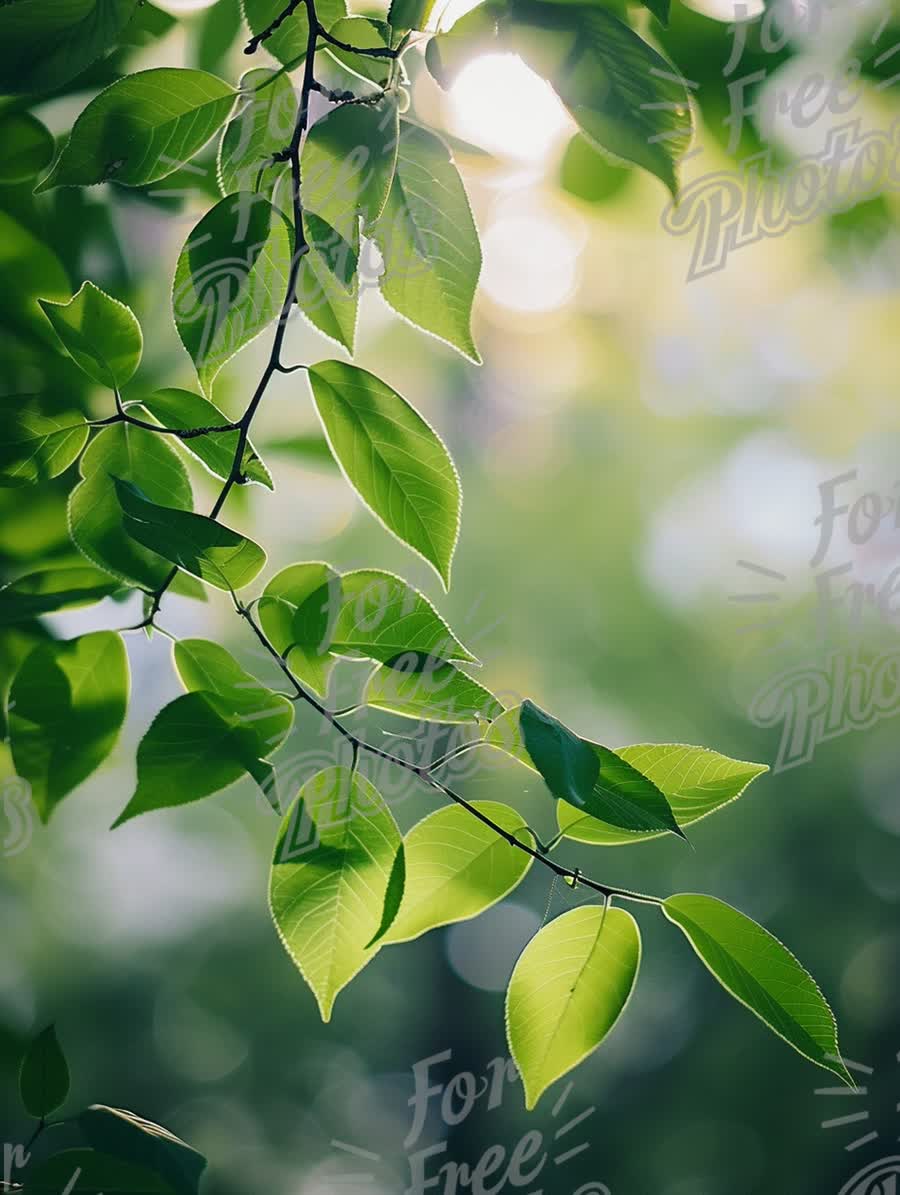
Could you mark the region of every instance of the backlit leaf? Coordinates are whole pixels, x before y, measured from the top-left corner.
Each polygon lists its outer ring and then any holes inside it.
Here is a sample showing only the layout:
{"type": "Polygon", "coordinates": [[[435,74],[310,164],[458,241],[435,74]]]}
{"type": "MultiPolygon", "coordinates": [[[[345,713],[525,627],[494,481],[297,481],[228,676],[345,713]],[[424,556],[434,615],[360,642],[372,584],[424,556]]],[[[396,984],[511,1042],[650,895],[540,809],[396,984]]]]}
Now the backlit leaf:
{"type": "Polygon", "coordinates": [[[34,572],[21,577],[0,588],[0,626],[28,622],[37,617],[60,610],[76,608],[95,603],[119,589],[121,583],[109,574],[86,564],[81,566],[55,568],[34,572]]]}
{"type": "Polygon", "coordinates": [[[256,68],[243,75],[240,82],[241,98],[236,112],[223,130],[218,152],[218,180],[223,195],[260,189],[270,197],[275,190],[275,202],[289,203],[289,167],[287,162],[272,165],[272,157],[285,149],[290,143],[297,114],[298,103],[293,81],[288,73],[278,75],[274,70],[256,68]],[[264,166],[261,185],[257,187],[264,166]]]}
{"type": "Polygon", "coordinates": [[[0,438],[0,486],[15,487],[43,482],[57,476],[70,466],[79,455],[88,439],[89,431],[83,415],[76,411],[46,414],[39,411],[32,397],[11,395],[2,399],[2,434],[0,438]]]}
{"type": "MultiPolygon", "coordinates": [[[[261,46],[282,64],[300,65],[306,57],[309,29],[306,6],[301,2],[296,9],[261,46]]],[[[286,8],[285,0],[240,0],[244,16],[251,33],[258,34],[267,28],[286,8]]],[[[316,7],[317,16],[322,25],[328,28],[347,13],[346,0],[317,0],[316,7]]]]}
{"type": "Polygon", "coordinates": [[[40,299],[40,305],[66,350],[84,372],[95,381],[112,389],[121,388],[133,375],[141,360],[143,340],[139,323],[129,307],[108,295],[91,282],[85,281],[77,293],[66,304],[40,299]]]}
{"type": "Polygon", "coordinates": [[[390,664],[382,664],[370,675],[363,698],[368,705],[409,718],[453,724],[488,722],[499,716],[504,708],[489,691],[453,664],[415,652],[405,652],[390,664]]]}
{"type": "Polygon", "coordinates": [[[258,606],[260,622],[266,634],[278,652],[284,656],[296,676],[324,697],[335,660],[329,653],[332,627],[340,605],[340,576],[327,564],[319,561],[292,565],[278,573],[266,586],[258,606]]]}

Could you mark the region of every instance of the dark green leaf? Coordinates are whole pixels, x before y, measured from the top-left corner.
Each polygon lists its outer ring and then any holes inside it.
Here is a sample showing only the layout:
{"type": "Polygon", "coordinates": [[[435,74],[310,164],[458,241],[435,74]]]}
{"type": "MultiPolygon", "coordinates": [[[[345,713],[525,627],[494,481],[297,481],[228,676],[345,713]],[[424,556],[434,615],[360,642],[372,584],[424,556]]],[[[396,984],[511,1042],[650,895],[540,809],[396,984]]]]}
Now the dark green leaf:
{"type": "Polygon", "coordinates": [[[589,804],[599,772],[599,761],[590,746],[561,723],[527,699],[520,709],[520,727],[525,747],[531,759],[553,796],[567,801],[581,809],[589,804]]]}
{"type": "Polygon", "coordinates": [[[335,457],[357,494],[388,530],[434,566],[445,586],[449,589],[451,564],[459,532],[461,490],[455,467],[442,441],[426,421],[397,392],[369,372],[337,361],[324,361],[308,369],[314,400],[335,457]]]}
{"type": "Polygon", "coordinates": [[[11,686],[9,698],[9,730],[12,752],[18,775],[29,782],[33,800],[42,820],[46,822],[58,803],[97,769],[114,747],[126,713],[129,689],[128,661],[121,636],[109,631],[99,631],[68,641],[52,642],[39,646],[25,659],[11,686]]]}
{"type": "Polygon", "coordinates": [[[57,1037],[55,1027],[51,1025],[38,1035],[30,1044],[22,1060],[19,1078],[20,1098],[28,1114],[38,1120],[43,1120],[65,1102],[70,1088],[70,1078],[68,1066],[57,1037]]]}
{"type": "Polygon", "coordinates": [[[89,431],[83,415],[75,411],[47,414],[40,412],[31,397],[11,395],[2,399],[3,428],[0,440],[0,486],[15,487],[47,481],[66,470],[79,455],[88,439],[89,431]]]}
{"type": "Polygon", "coordinates": [[[260,334],[279,315],[287,289],[293,243],[287,219],[263,197],[247,191],[224,198],[201,219],[188,239],[178,259],[173,288],[173,312],[178,333],[195,364],[202,389],[209,396],[215,376],[232,357],[260,334]]]}
{"type": "Polygon", "coordinates": [[[289,73],[279,74],[272,69],[259,68],[247,72],[240,80],[241,97],[237,111],[224,128],[218,151],[218,180],[223,195],[260,190],[283,203],[289,202],[289,180],[289,166],[285,161],[273,166],[272,158],[290,144],[297,113],[297,96],[289,73]]]}
{"type": "Polygon", "coordinates": [[[42,299],[38,301],[66,350],[84,372],[95,381],[112,389],[121,388],[133,375],[141,361],[143,342],[140,326],[132,310],[126,305],[113,298],[89,281],[85,281],[77,293],[64,304],[42,299]]]}
{"type": "Polygon", "coordinates": [[[208,517],[160,505],[150,501],[130,482],[116,479],[116,492],[125,517],[123,524],[126,532],[139,543],[208,583],[225,590],[237,590],[250,583],[265,564],[266,554],[255,542],[208,517]]]}
{"type": "Polygon", "coordinates": [[[93,604],[120,588],[120,582],[106,573],[86,564],[82,566],[54,568],[28,574],[0,588],[0,627],[30,621],[36,617],[57,611],[93,604]]]}
{"type": "Polygon", "coordinates": [[[388,21],[396,38],[411,30],[425,30],[435,5],[435,0],[391,0],[388,16],[388,21]]]}
{"type": "Polygon", "coordinates": [[[70,1149],[29,1167],[25,1178],[24,1195],[174,1195],[175,1189],[154,1172],[89,1149],[70,1149]]]}
{"type": "MultiPolygon", "coordinates": [[[[55,144],[52,136],[43,124],[29,113],[9,113],[0,117],[0,183],[18,183],[34,177],[47,167],[53,156],[55,144]]],[[[2,9],[0,9],[0,21],[2,21],[2,9]]]]}
{"type": "Polygon", "coordinates": [[[68,142],[49,176],[35,190],[40,191],[59,186],[85,186],[112,180],[130,186],[140,186],[166,177],[194,156],[207,143],[226,120],[237,92],[228,84],[207,72],[175,68],[158,68],[132,74],[116,82],[98,95],[77,118],[68,142]]]}
{"type": "Polygon", "coordinates": [[[279,653],[284,656],[297,677],[309,685],[322,696],[327,692],[328,679],[336,660],[329,652],[333,625],[340,606],[340,577],[327,563],[311,562],[292,565],[278,573],[267,585],[258,605],[260,622],[266,634],[279,653]]]}
{"type": "Polygon", "coordinates": [[[200,1180],[207,1160],[198,1152],[164,1128],[143,1119],[130,1112],[94,1104],[79,1115],[78,1124],[85,1138],[94,1149],[159,1174],[178,1195],[199,1195],[200,1180]]]}
{"type": "Polygon", "coordinates": [[[382,664],[371,674],[363,697],[367,704],[405,717],[454,724],[488,722],[503,713],[503,707],[490,692],[455,665],[415,652],[405,652],[390,664],[382,664]]]}
{"type": "Polygon", "coordinates": [[[365,946],[369,949],[381,941],[392,926],[397,916],[403,897],[406,882],[405,847],[401,840],[394,860],[385,894],[382,919],[378,929],[373,937],[365,946]]]}

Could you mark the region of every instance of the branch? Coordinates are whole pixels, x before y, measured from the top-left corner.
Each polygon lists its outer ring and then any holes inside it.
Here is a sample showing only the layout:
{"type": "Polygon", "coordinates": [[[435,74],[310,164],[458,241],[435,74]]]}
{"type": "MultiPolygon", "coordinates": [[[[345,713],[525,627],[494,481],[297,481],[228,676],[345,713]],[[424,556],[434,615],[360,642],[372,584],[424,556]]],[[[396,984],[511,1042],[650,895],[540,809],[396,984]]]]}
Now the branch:
{"type": "Polygon", "coordinates": [[[324,41],[335,47],[350,53],[366,57],[388,59],[392,60],[398,58],[401,52],[401,47],[394,48],[388,47],[359,47],[342,41],[334,36],[323,26],[318,24],[318,33],[324,41]]]}
{"type": "Polygon", "coordinates": [[[90,427],[103,427],[119,423],[126,423],[158,434],[171,435],[183,440],[187,440],[213,434],[220,434],[237,430],[241,424],[237,421],[223,425],[202,427],[189,429],[168,428],[131,416],[124,408],[116,414],[104,419],[88,421],[90,427]]]}

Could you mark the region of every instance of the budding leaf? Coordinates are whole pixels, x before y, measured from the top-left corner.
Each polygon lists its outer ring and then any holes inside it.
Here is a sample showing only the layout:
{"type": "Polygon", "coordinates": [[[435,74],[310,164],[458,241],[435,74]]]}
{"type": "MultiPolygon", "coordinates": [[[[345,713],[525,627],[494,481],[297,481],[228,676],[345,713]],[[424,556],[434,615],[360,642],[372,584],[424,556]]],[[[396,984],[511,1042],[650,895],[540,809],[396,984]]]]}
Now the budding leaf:
{"type": "Polygon", "coordinates": [[[634,991],[641,957],[641,941],[637,924],[629,913],[617,908],[582,906],[559,916],[538,932],[526,947],[515,966],[506,998],[506,1022],[510,1051],[523,1079],[528,1110],[533,1109],[546,1089],[596,1049],[614,1027],[634,991]]]}
{"type": "Polygon", "coordinates": [[[384,901],[382,919],[378,929],[372,939],[365,946],[370,948],[382,940],[395,921],[404,894],[406,879],[405,852],[404,844],[401,840],[392,866],[384,901]]]}
{"type": "Polygon", "coordinates": [[[121,388],[135,373],[142,356],[143,340],[140,326],[132,310],[126,305],[111,297],[90,281],[85,281],[80,289],[68,302],[61,303],[40,299],[40,305],[66,350],[84,372],[95,381],[112,389],[121,388]]]}
{"type": "MultiPolygon", "coordinates": [[[[331,27],[330,32],[334,37],[346,44],[363,48],[381,49],[391,46],[392,26],[383,20],[364,16],[351,15],[340,19],[331,27]]],[[[368,56],[351,53],[328,43],[329,53],[351,72],[359,77],[383,87],[389,80],[392,64],[390,58],[368,56]]]]}
{"type": "MultiPolygon", "coordinates": [[[[408,941],[438,927],[473,918],[496,904],[516,888],[531,868],[533,860],[528,853],[514,846],[466,809],[453,805],[435,811],[413,826],[404,838],[406,882],[398,914],[382,940],[387,944],[408,941]]],[[[508,806],[493,801],[475,801],[473,807],[488,817],[503,831],[530,847],[534,847],[533,837],[521,815],[508,806]]]]}
{"type": "Polygon", "coordinates": [[[804,1057],[834,1074],[851,1088],[856,1086],[840,1057],[834,1015],[813,978],[779,940],[757,923],[722,901],[706,895],[684,894],[670,897],[662,905],[666,917],[680,928],[710,972],[726,990],[804,1057]]]}
{"type": "Polygon", "coordinates": [[[290,75],[263,68],[246,72],[240,79],[240,99],[235,113],[223,130],[218,151],[218,182],[223,195],[260,190],[270,196],[284,185],[288,186],[289,164],[283,160],[273,164],[273,155],[280,154],[291,141],[297,114],[297,95],[290,75]]]}
{"type": "Polygon", "coordinates": [[[326,361],[309,368],[309,377],[315,403],[333,454],[358,495],[388,530],[418,553],[436,569],[445,587],[449,589],[451,564],[459,532],[461,493],[458,475],[446,447],[431,426],[396,391],[369,372],[337,361],[326,361]]]}
{"type": "Polygon", "coordinates": [[[58,1041],[54,1026],[49,1026],[30,1043],[22,1061],[19,1077],[19,1090],[23,1105],[30,1116],[42,1121],[65,1102],[70,1088],[70,1077],[67,1062],[58,1041]]]}

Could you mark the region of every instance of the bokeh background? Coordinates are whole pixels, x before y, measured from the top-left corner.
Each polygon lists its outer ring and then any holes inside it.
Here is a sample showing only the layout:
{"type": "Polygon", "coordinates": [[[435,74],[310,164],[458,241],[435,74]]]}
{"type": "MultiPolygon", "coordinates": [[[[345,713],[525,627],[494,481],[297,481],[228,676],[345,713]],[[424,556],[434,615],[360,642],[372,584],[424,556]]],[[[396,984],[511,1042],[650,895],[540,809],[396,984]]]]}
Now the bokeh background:
{"type": "MultiPolygon", "coordinates": [[[[894,618],[868,604],[860,627],[835,606],[823,627],[815,577],[849,561],[848,581],[879,586],[900,561],[895,523],[900,425],[896,397],[900,272],[897,197],[889,189],[733,251],[720,271],[689,281],[693,239],[663,229],[667,196],[657,180],[606,163],[572,139],[574,127],[548,87],[513,57],[478,58],[443,95],[413,56],[415,113],[453,135],[482,235],[485,261],[475,329],[485,362],[480,370],[398,320],[370,288],[364,297],[357,359],[415,402],[447,439],[462,476],[466,502],[451,594],[366,514],[324,455],[302,373],[274,380],[253,434],[278,486],[230,498],[230,521],[267,545],[271,571],[301,559],[393,568],[427,591],[484,663],[484,682],[501,696],[532,696],[584,734],[614,746],[643,741],[703,743],[740,758],[775,762],[781,731],[752,717],[754,696],[795,662],[849,650],[893,651],[894,618]],[[813,568],[821,483],[853,469],[839,496],[883,495],[886,515],[875,535],[853,544],[840,520],[827,560],[813,568]]],[[[382,952],[341,997],[327,1027],[269,924],[265,892],[276,821],[248,784],[179,811],[146,816],[111,834],[107,827],[131,795],[136,745],[158,708],[178,692],[166,639],[129,635],[134,703],[115,756],[0,868],[0,1141],[26,1136],[15,1098],[15,1067],[26,1039],[54,1020],[74,1070],[73,1106],[95,1101],[131,1108],[170,1127],[210,1156],[209,1195],[396,1194],[407,1188],[413,1064],[451,1050],[430,1076],[483,1075],[505,1052],[502,992],[519,950],[544,919],[583,899],[534,870],[513,898],[482,918],[382,952]]],[[[541,1130],[552,1156],[587,1142],[576,1158],[548,1166],[535,1187],[557,1195],[608,1188],[614,1195],[836,1194],[863,1164],[899,1152],[900,764],[896,704],[873,721],[862,714],[799,766],[762,777],[742,800],[692,830],[693,848],[673,839],[631,848],[568,847],[566,858],[601,879],[656,892],[709,891],[749,912],[789,944],[816,976],[837,1013],[845,1056],[869,1068],[866,1096],[827,1097],[830,1076],[807,1065],[715,986],[682,939],[653,909],[638,910],[646,951],[635,999],[609,1041],[550,1095],[529,1115],[516,1085],[450,1130],[433,1115],[418,1145],[447,1141],[445,1159],[474,1165],[487,1148],[541,1130]],[[558,1124],[591,1107],[596,1111],[555,1143],[558,1124]],[[870,1119],[824,1129],[822,1123],[865,1111],[870,1119]],[[875,1130],[879,1138],[848,1152],[846,1145],[875,1130]]],[[[195,385],[165,301],[179,248],[216,190],[211,152],[196,170],[137,193],[112,187],[56,192],[37,208],[24,188],[0,187],[4,384],[9,392],[54,388],[109,413],[51,350],[12,294],[90,278],[133,305],[146,332],[145,364],[128,397],[161,385],[195,385]]],[[[828,114],[801,130],[777,101],[812,75],[834,76],[854,54],[864,63],[858,114],[865,127],[889,128],[897,106],[891,83],[900,28],[884,5],[826,7],[828,27],[764,49],[756,20],[739,74],[765,73],[754,94],[772,106],[744,123],[738,157],[768,148],[775,167],[821,147],[828,114]]],[[[728,144],[729,2],[706,0],[690,9],[675,1],[671,28],[646,27],[692,81],[702,121],[685,179],[737,168],[728,144]]],[[[245,64],[236,0],[180,1],[177,18],[122,53],[130,67],[199,64],[235,79],[245,64]]],[[[66,553],[65,485],[40,492],[0,491],[0,552],[9,578],[66,553]]],[[[512,802],[550,836],[553,810],[529,772],[485,749],[459,782],[466,795],[512,802]]],[[[270,677],[224,599],[166,601],[161,622],[174,632],[220,638],[257,674],[270,677]]],[[[135,621],[139,606],[107,602],[4,639],[4,675],[38,634],[69,635],[135,621]]],[[[303,777],[334,757],[335,744],[304,711],[282,757],[303,777]]],[[[238,413],[269,351],[267,335],[235,359],[217,385],[217,402],[238,413]]],[[[287,334],[290,359],[309,362],[341,353],[299,320],[287,334]]],[[[391,794],[404,828],[435,806],[429,794],[405,784],[391,794]]],[[[62,134],[91,91],[57,98],[37,114],[62,134]]],[[[335,701],[352,700],[362,674],[349,664],[336,680],[335,701]]],[[[372,717],[366,727],[376,742],[411,725],[372,717]]],[[[214,493],[196,472],[198,506],[214,493]]]]}

